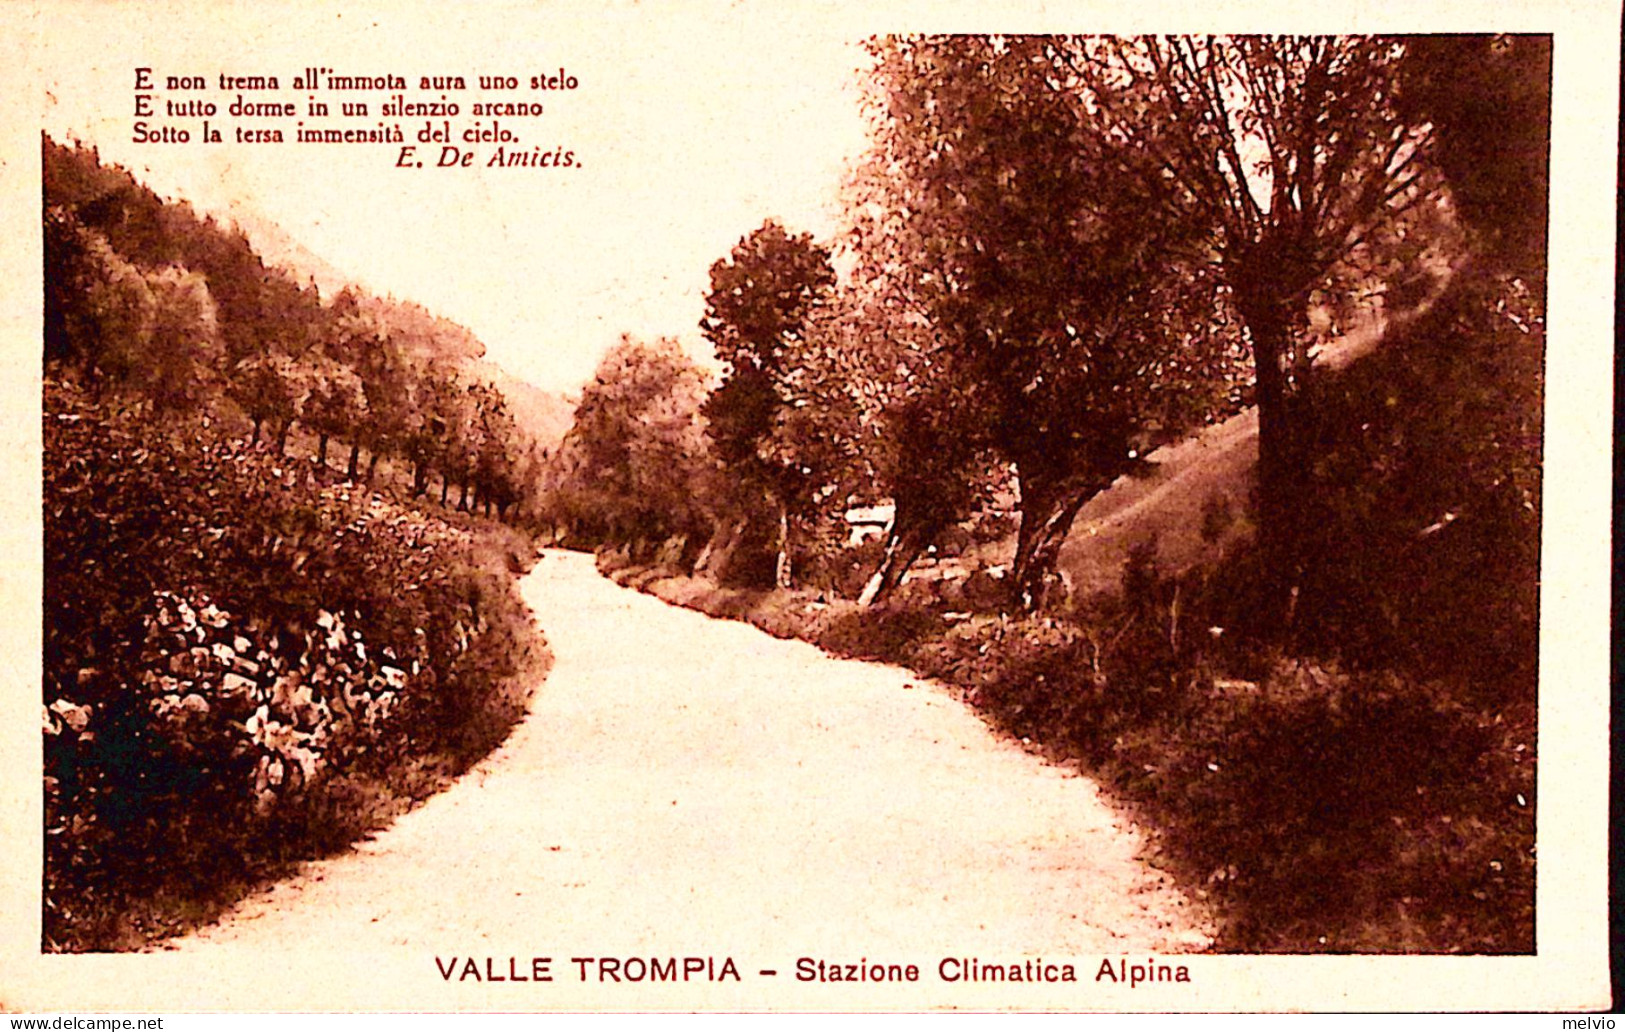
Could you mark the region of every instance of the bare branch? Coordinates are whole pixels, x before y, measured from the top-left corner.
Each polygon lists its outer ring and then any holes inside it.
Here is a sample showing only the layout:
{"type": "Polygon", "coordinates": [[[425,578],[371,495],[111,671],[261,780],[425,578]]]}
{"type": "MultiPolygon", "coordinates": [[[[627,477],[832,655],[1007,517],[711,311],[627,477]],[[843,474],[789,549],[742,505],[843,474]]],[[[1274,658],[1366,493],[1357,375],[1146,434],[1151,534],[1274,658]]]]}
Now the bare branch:
{"type": "MultiPolygon", "coordinates": [[[[1219,171],[1216,160],[1209,162],[1199,149],[1200,123],[1188,123],[1194,131],[1175,137],[1195,151],[1190,172],[1185,178],[1194,190],[1200,184],[1217,214],[1224,218],[1227,236],[1236,239],[1251,239],[1252,231],[1243,202],[1235,197],[1232,183],[1219,171]]],[[[1181,91],[1174,78],[1171,64],[1159,58],[1155,41],[1147,38],[1148,52],[1164,91],[1171,101],[1167,113],[1172,122],[1182,122],[1178,106],[1191,104],[1190,93],[1181,91]]],[[[1183,64],[1183,56],[1174,40],[1171,47],[1183,64]]],[[[1245,182],[1240,186],[1245,193],[1245,182]]]]}
{"type": "Polygon", "coordinates": [[[1220,168],[1218,178],[1226,184],[1226,196],[1232,200],[1239,213],[1239,219],[1245,239],[1254,239],[1262,221],[1261,212],[1248,187],[1246,173],[1237,155],[1227,113],[1219,96],[1222,92],[1212,71],[1211,52],[1214,39],[1208,37],[1209,58],[1207,65],[1210,86],[1204,86],[1198,66],[1194,43],[1186,41],[1190,49],[1189,55],[1180,47],[1179,40],[1173,40],[1172,48],[1190,82],[1190,99],[1199,99],[1219,143],[1220,152],[1231,164],[1233,176],[1225,177],[1220,168]]]}

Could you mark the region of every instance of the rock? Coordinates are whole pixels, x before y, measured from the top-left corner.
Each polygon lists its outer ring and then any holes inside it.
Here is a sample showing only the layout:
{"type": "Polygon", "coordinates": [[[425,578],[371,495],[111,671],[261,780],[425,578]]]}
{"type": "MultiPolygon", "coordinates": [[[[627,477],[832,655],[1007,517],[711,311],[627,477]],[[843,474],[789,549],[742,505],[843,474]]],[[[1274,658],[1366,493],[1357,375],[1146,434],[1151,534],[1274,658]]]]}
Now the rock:
{"type": "Polygon", "coordinates": [[[220,695],[229,698],[249,698],[254,690],[255,682],[237,673],[226,673],[222,679],[220,686],[220,695]]]}

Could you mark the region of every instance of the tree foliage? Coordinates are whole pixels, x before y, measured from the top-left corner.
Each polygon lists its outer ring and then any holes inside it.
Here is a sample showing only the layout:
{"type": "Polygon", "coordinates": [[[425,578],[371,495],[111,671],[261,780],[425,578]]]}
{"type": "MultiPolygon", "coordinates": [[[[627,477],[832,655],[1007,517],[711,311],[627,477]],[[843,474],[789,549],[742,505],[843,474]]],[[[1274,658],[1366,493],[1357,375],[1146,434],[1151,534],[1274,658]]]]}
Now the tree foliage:
{"type": "Polygon", "coordinates": [[[691,554],[704,544],[714,523],[709,506],[720,490],[700,410],[708,385],[706,376],[672,339],[647,343],[625,336],[605,354],[577,406],[575,421],[554,462],[553,481],[548,492],[558,521],[572,526],[575,536],[599,543],[650,545],[675,536],[685,537],[691,554]]]}
{"type": "MultiPolygon", "coordinates": [[[[1188,225],[1212,232],[1204,253],[1223,280],[1251,347],[1260,420],[1260,529],[1268,549],[1290,536],[1301,462],[1292,428],[1291,400],[1309,366],[1308,312],[1313,291],[1336,293],[1339,273],[1390,236],[1401,234],[1407,214],[1438,201],[1441,180],[1432,161],[1432,132],[1405,107],[1398,70],[1405,45],[1378,37],[1217,37],[1061,38],[1047,45],[1062,86],[1087,100],[1085,144],[1094,159],[1138,181],[1149,204],[1188,225]]],[[[1284,550],[1271,559],[1277,568],[1290,562],[1284,550]]],[[[1284,587],[1292,573],[1280,568],[1284,587]]]]}
{"type": "Polygon", "coordinates": [[[1105,166],[1084,138],[1088,115],[1081,95],[1062,78],[1046,37],[882,38],[871,42],[876,86],[869,102],[874,148],[857,190],[857,239],[864,282],[889,308],[915,314],[928,355],[902,367],[904,377],[925,375],[914,390],[922,407],[910,431],[947,445],[960,464],[986,448],[1013,464],[1020,480],[1023,518],[1016,559],[1016,581],[1031,602],[1043,595],[1061,542],[1082,502],[1133,468],[1149,434],[1199,418],[1199,399],[1169,387],[1178,369],[1222,365],[1225,343],[1214,281],[1203,264],[1183,257],[1205,246],[1201,226],[1145,204],[1145,184],[1157,182],[1156,169],[1144,156],[1123,155],[1105,166]]]}
{"type": "Polygon", "coordinates": [[[771,219],[740,241],[729,256],[712,265],[702,330],[728,371],[703,408],[718,458],[739,484],[736,500],[747,517],[763,511],[778,522],[775,581],[788,585],[790,544],[787,539],[790,520],[808,515],[823,484],[817,470],[805,460],[808,440],[797,433],[794,409],[809,407],[805,392],[816,375],[817,346],[808,335],[811,321],[836,284],[829,251],[813,241],[810,234],[793,235],[771,219]]]}
{"type": "Polygon", "coordinates": [[[1507,264],[1518,274],[1538,284],[1544,280],[1549,166],[1552,40],[1549,36],[1432,35],[1406,39],[1404,59],[1399,68],[1404,88],[1399,97],[1404,113],[1413,121],[1430,123],[1434,130],[1433,158],[1448,182],[1456,210],[1475,231],[1477,248],[1507,264]]]}

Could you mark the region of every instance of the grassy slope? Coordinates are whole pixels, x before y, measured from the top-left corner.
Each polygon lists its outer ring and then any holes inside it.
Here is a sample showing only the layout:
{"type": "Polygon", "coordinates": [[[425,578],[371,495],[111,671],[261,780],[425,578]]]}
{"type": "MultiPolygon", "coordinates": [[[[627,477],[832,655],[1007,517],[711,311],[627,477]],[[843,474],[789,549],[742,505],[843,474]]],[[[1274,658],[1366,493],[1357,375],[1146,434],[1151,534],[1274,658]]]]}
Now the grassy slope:
{"type": "MultiPolygon", "coordinates": [[[[1059,567],[1077,597],[1086,597],[1117,592],[1132,548],[1155,541],[1157,561],[1165,572],[1181,576],[1198,567],[1214,564],[1251,538],[1252,525],[1246,517],[1257,458],[1257,410],[1250,407],[1183,440],[1158,448],[1147,457],[1154,467],[1147,475],[1121,478],[1108,489],[1090,500],[1080,511],[1059,557],[1059,567]]],[[[1339,370],[1373,351],[1385,330],[1381,317],[1373,314],[1364,325],[1322,347],[1316,355],[1316,368],[1339,370]]],[[[998,562],[1008,562],[1015,548],[1013,536],[982,554],[998,562]]]]}
{"type": "Polygon", "coordinates": [[[1060,553],[1059,566],[1077,594],[1086,596],[1116,591],[1121,583],[1122,571],[1132,549],[1143,542],[1156,541],[1158,559],[1169,571],[1181,574],[1216,557],[1251,532],[1245,517],[1257,456],[1257,412],[1251,408],[1188,439],[1155,451],[1150,457],[1156,468],[1148,477],[1122,479],[1085,505],[1060,553]],[[1214,527],[1222,532],[1204,536],[1204,511],[1230,513],[1236,518],[1214,527]]]}

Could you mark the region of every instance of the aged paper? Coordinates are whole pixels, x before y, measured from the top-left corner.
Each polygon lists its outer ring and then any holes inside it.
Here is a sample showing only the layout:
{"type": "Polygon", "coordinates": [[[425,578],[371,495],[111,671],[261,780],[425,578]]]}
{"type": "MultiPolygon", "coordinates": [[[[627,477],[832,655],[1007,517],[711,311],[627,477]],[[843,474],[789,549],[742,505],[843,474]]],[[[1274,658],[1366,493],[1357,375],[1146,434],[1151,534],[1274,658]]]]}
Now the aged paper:
{"type": "MultiPolygon", "coordinates": [[[[1181,4],[674,3],[282,4],[23,2],[0,11],[11,53],[0,79],[5,352],[3,594],[7,609],[0,716],[5,791],[0,792],[0,1009],[31,1011],[410,1011],[981,1010],[1150,1011],[1575,1010],[1607,1008],[1607,837],[1611,317],[1620,9],[1609,3],[1327,5],[1251,2],[1198,11],[1181,4]],[[1554,43],[1543,552],[1536,955],[1527,957],[1170,955],[1158,961],[1187,966],[1190,980],[1133,986],[1096,977],[1102,962],[1144,962],[1142,946],[1045,959],[1076,965],[1078,984],[945,984],[936,977],[945,950],[977,951],[924,937],[915,955],[875,957],[858,928],[843,930],[852,960],[916,963],[929,976],[911,984],[851,987],[791,978],[807,943],[699,941],[682,926],[636,956],[706,960],[705,976],[673,981],[606,982],[593,958],[626,952],[624,928],[558,932],[452,926],[388,949],[299,940],[260,949],[51,956],[40,949],[40,374],[40,132],[93,145],[160,193],[212,212],[260,217],[340,273],[473,326],[509,371],[554,391],[572,389],[620,334],[692,336],[708,265],[766,215],[826,237],[839,230],[836,192],[845,166],[865,145],[853,74],[865,36],[897,31],[1030,32],[1551,33],[1554,43]],[[422,77],[515,76],[513,99],[546,106],[540,117],[473,115],[471,88],[459,113],[356,118],[358,128],[404,127],[398,143],[253,143],[254,127],[288,120],[224,111],[229,104],[316,100],[257,88],[255,78],[311,76],[327,86],[335,76],[404,76],[403,102],[434,104],[442,92],[422,77]],[[139,94],[186,103],[192,74],[198,99],[220,105],[216,118],[143,114],[139,94]],[[417,136],[443,120],[454,133],[514,126],[517,139],[417,136]],[[510,981],[444,977],[469,954],[510,981]],[[162,123],[193,127],[185,143],[156,138],[162,123]],[[229,137],[211,145],[197,122],[212,122],[229,137]],[[742,970],[741,981],[713,978],[726,961],[742,970]],[[498,145],[514,155],[512,167],[490,165],[498,145]]],[[[710,886],[719,915],[746,896],[710,886]]],[[[458,872],[444,871],[445,898],[458,899],[458,872]]]]}

